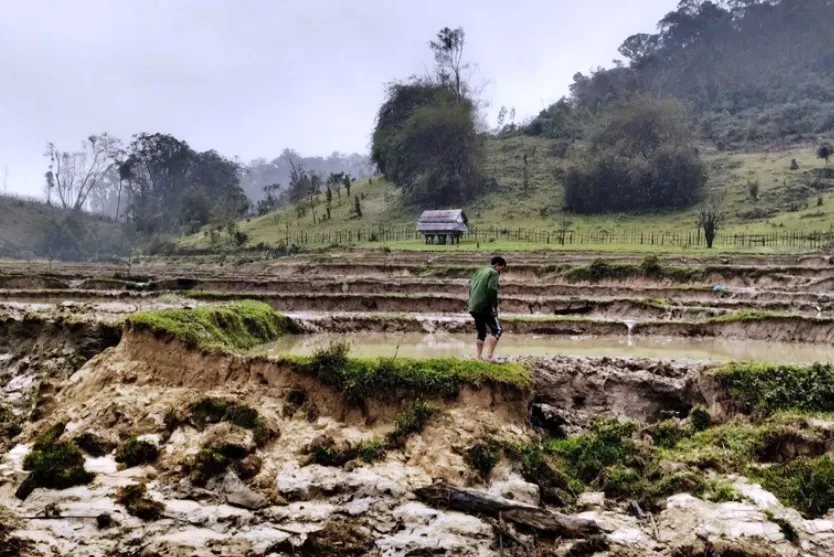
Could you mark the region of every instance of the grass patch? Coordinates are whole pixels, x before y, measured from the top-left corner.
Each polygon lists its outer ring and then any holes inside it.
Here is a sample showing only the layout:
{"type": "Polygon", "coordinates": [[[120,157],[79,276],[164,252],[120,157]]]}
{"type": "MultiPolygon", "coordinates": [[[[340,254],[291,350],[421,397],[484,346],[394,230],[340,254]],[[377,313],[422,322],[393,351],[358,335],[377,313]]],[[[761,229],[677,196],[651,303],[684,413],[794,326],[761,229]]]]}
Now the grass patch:
{"type": "Polygon", "coordinates": [[[149,463],[155,462],[159,455],[159,450],[157,446],[152,443],[143,440],[139,440],[137,437],[133,436],[126,440],[116,453],[116,461],[124,464],[129,468],[149,463]]]}
{"type": "Polygon", "coordinates": [[[222,475],[229,468],[237,469],[249,453],[245,447],[235,444],[228,443],[219,445],[204,447],[186,463],[186,470],[192,482],[198,486],[205,486],[210,479],[222,475]]]}
{"type": "Polygon", "coordinates": [[[412,406],[408,411],[397,414],[395,420],[394,429],[387,437],[387,443],[390,448],[402,448],[409,436],[420,433],[437,410],[426,403],[425,401],[419,399],[414,402],[412,406]]]}
{"type": "Polygon", "coordinates": [[[720,324],[723,323],[756,322],[758,321],[777,320],[803,318],[799,316],[782,313],[754,310],[741,310],[730,312],[710,318],[707,322],[720,324]]]}
{"type": "Polygon", "coordinates": [[[85,432],[74,439],[75,445],[83,451],[93,457],[103,457],[115,448],[115,445],[90,432],[85,432]]]}
{"type": "Polygon", "coordinates": [[[675,282],[689,282],[703,277],[703,273],[697,269],[663,266],[656,256],[649,255],[639,265],[627,264],[611,264],[599,258],[586,266],[574,267],[563,272],[566,279],[576,282],[599,282],[603,280],[621,280],[631,278],[646,278],[658,280],[666,279],[675,282]]]}
{"type": "Polygon", "coordinates": [[[815,458],[801,457],[784,464],[759,469],[753,476],[761,482],[764,488],[770,491],[785,503],[799,510],[808,516],[815,517],[821,516],[834,506],[834,458],[827,454],[815,458]]]}
{"type": "Polygon", "coordinates": [[[24,501],[35,488],[63,489],[88,483],[93,479],[94,475],[84,469],[84,457],[76,445],[70,442],[58,441],[64,429],[64,424],[58,424],[41,433],[36,440],[31,451],[26,455],[22,467],[30,473],[18,488],[15,496],[24,501]]]}
{"type": "Polygon", "coordinates": [[[758,411],[769,413],[787,410],[810,412],[834,412],[834,367],[830,364],[814,364],[810,366],[800,366],[742,363],[728,363],[721,368],[714,374],[718,384],[745,412],[758,411]]]}
{"type": "Polygon", "coordinates": [[[487,479],[500,460],[500,447],[493,443],[487,442],[482,442],[472,446],[466,451],[465,458],[467,464],[475,470],[482,478],[487,479]]]}
{"type": "Polygon", "coordinates": [[[148,497],[145,484],[132,484],[119,489],[116,498],[116,502],[124,506],[128,513],[144,521],[152,521],[160,519],[165,508],[164,504],[153,500],[148,497]]]}
{"type": "Polygon", "coordinates": [[[353,460],[360,459],[368,463],[381,460],[386,456],[387,443],[380,439],[373,439],[358,445],[347,445],[340,447],[330,436],[324,436],[317,439],[304,450],[309,456],[309,462],[323,466],[336,467],[342,466],[353,460]]]}
{"type": "Polygon", "coordinates": [[[207,397],[192,403],[189,407],[190,420],[197,428],[202,428],[209,424],[214,424],[222,422],[227,422],[243,428],[252,430],[254,435],[256,444],[261,447],[277,436],[277,432],[271,430],[256,410],[248,406],[232,401],[216,398],[207,397]]]}
{"type": "Polygon", "coordinates": [[[343,343],[335,343],[326,348],[318,351],[310,357],[283,360],[301,373],[315,377],[321,382],[345,394],[348,399],[362,399],[374,396],[384,396],[394,394],[414,397],[444,397],[458,395],[461,385],[483,386],[492,385],[522,391],[529,391],[533,384],[531,371],[522,365],[511,363],[497,364],[455,359],[435,359],[425,360],[394,358],[370,359],[348,358],[349,347],[343,343]]]}
{"type": "Polygon", "coordinates": [[[268,304],[250,301],[241,301],[222,306],[207,306],[190,309],[173,309],[136,313],[127,320],[128,327],[135,330],[146,330],[155,334],[168,335],[177,339],[190,347],[205,349],[236,350],[249,350],[257,345],[273,341],[290,331],[293,325],[289,319],[273,310],[268,304]]]}

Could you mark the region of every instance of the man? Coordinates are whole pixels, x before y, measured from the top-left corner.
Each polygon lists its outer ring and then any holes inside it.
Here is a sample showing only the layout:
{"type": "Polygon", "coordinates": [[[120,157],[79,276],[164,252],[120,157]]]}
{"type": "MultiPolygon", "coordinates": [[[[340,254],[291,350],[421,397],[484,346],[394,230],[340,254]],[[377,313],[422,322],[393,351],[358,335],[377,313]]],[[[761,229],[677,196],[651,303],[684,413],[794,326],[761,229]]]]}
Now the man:
{"type": "Polygon", "coordinates": [[[469,311],[475,321],[477,333],[477,356],[479,360],[484,360],[483,353],[485,341],[488,346],[486,360],[492,362],[495,349],[502,332],[498,319],[498,299],[499,277],[508,265],[502,256],[496,256],[492,258],[490,266],[485,267],[477,272],[470,281],[469,298],[469,311]],[[490,332],[490,337],[487,342],[487,328],[490,332]]]}

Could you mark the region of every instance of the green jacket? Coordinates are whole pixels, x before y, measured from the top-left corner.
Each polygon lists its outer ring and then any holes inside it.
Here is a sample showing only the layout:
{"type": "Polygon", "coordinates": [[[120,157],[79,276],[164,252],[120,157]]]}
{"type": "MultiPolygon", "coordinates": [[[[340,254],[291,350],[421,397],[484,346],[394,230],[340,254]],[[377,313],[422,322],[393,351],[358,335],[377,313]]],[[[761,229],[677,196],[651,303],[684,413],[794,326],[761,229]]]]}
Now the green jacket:
{"type": "Polygon", "coordinates": [[[477,272],[472,278],[470,282],[469,297],[469,313],[482,313],[489,314],[497,307],[498,303],[499,273],[491,266],[487,266],[477,272]]]}

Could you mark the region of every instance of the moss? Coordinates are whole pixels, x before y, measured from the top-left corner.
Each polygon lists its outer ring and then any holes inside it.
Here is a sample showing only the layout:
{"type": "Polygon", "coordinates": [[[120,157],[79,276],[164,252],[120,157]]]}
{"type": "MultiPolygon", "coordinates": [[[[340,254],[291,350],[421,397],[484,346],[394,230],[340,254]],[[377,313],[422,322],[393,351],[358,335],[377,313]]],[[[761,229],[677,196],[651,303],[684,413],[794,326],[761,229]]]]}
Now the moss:
{"type": "Polygon", "coordinates": [[[551,440],[546,447],[549,453],[559,456],[564,462],[567,468],[572,471],[577,478],[586,483],[594,481],[606,467],[618,465],[629,467],[642,465],[638,445],[631,437],[636,429],[635,423],[627,422],[620,422],[615,419],[599,420],[593,425],[589,433],[562,439],[551,440]]]}
{"type": "Polygon", "coordinates": [[[669,267],[661,265],[655,256],[648,256],[640,265],[622,264],[612,264],[600,259],[594,261],[586,266],[574,267],[564,271],[564,275],[568,280],[575,281],[598,282],[602,280],[620,280],[629,278],[640,277],[655,279],[667,279],[676,282],[689,282],[703,276],[703,272],[695,269],[669,267]]]}
{"type": "Polygon", "coordinates": [[[705,407],[699,405],[692,408],[689,414],[690,424],[695,431],[703,431],[710,427],[711,423],[711,416],[705,407]]]}
{"type": "Polygon", "coordinates": [[[710,318],[707,322],[720,324],[723,323],[751,322],[773,320],[793,319],[797,318],[802,319],[801,316],[792,315],[780,313],[756,310],[740,310],[730,312],[710,318]]]}
{"type": "Polygon", "coordinates": [[[468,465],[478,472],[481,477],[485,479],[489,477],[493,469],[498,463],[500,459],[500,448],[495,443],[487,442],[482,442],[471,446],[466,452],[465,459],[468,465]]]}
{"type": "Polygon", "coordinates": [[[88,483],[93,479],[94,475],[84,469],[84,457],[74,444],[55,440],[46,444],[42,438],[27,455],[24,460],[23,467],[30,473],[18,489],[15,495],[20,499],[25,499],[36,488],[63,489],[77,485],[82,485],[88,483]]]}
{"type": "Polygon", "coordinates": [[[602,485],[603,490],[608,497],[621,498],[627,498],[642,493],[645,489],[644,483],[645,481],[641,474],[631,468],[619,465],[609,467],[605,470],[602,485]]]}
{"type": "Polygon", "coordinates": [[[795,410],[809,412],[834,412],[834,367],[830,364],[814,364],[810,366],[799,366],[741,363],[731,363],[725,365],[715,373],[715,378],[719,386],[746,411],[758,410],[768,413],[783,410],[795,410]]]}
{"type": "Polygon", "coordinates": [[[817,517],[821,516],[834,506],[834,457],[827,454],[814,458],[800,457],[786,463],[757,469],[750,475],[759,480],[764,488],[770,491],[782,501],[799,510],[809,517],[817,517]]]}
{"type": "Polygon", "coordinates": [[[414,401],[413,405],[408,411],[397,414],[395,419],[394,430],[387,437],[387,442],[390,448],[402,448],[409,436],[420,433],[431,418],[438,411],[429,405],[424,401],[419,399],[414,401]]]}
{"type": "Polygon", "coordinates": [[[380,439],[373,439],[362,444],[359,451],[360,458],[366,462],[373,462],[385,458],[386,452],[386,445],[384,441],[380,439]]]}
{"type": "Polygon", "coordinates": [[[232,401],[210,397],[206,397],[193,403],[189,407],[190,420],[198,427],[204,427],[208,424],[214,424],[222,422],[227,422],[243,428],[252,430],[257,446],[263,446],[271,440],[277,437],[278,433],[270,428],[256,410],[248,406],[232,401]]]}
{"type": "Polygon", "coordinates": [[[798,543],[800,538],[796,529],[786,518],[776,517],[769,511],[765,511],[765,514],[768,520],[778,525],[785,539],[791,543],[796,544],[798,543]]]}
{"type": "Polygon", "coordinates": [[[482,386],[487,384],[525,392],[533,388],[532,374],[525,366],[518,364],[497,364],[455,359],[433,359],[426,360],[394,358],[372,359],[360,359],[348,358],[348,345],[337,343],[307,358],[285,359],[284,363],[301,373],[315,377],[321,382],[345,394],[347,398],[362,399],[374,396],[384,396],[395,393],[414,398],[420,397],[453,396],[457,395],[462,385],[482,386]]]}
{"type": "Polygon", "coordinates": [[[669,419],[649,426],[646,430],[651,437],[655,445],[662,448],[672,448],[677,445],[680,441],[691,436],[693,431],[689,428],[681,425],[678,421],[669,419]]]}
{"type": "Polygon", "coordinates": [[[509,458],[519,460],[521,464],[521,472],[524,479],[539,486],[542,500],[548,503],[565,506],[574,503],[576,495],[584,490],[582,483],[562,469],[546,452],[542,445],[505,444],[505,453],[509,458]]]}
{"type": "Polygon", "coordinates": [[[656,482],[649,488],[648,494],[651,498],[655,499],[668,497],[677,493],[687,493],[697,496],[702,495],[707,488],[707,484],[705,476],[703,472],[695,470],[686,470],[669,475],[660,476],[656,482]]]}
{"type": "Polygon", "coordinates": [[[101,457],[113,450],[114,446],[115,445],[90,432],[85,432],[74,439],[75,445],[88,454],[93,457],[101,457]]]}
{"type": "Polygon", "coordinates": [[[292,329],[292,321],[276,312],[268,304],[251,301],[241,301],[222,306],[207,306],[190,309],[170,309],[133,314],[127,322],[128,327],[135,330],[146,330],[156,334],[172,336],[190,347],[205,349],[236,350],[248,350],[259,344],[274,341],[292,329]]]}
{"type": "Polygon", "coordinates": [[[116,502],[124,506],[128,513],[144,521],[152,521],[160,519],[165,509],[165,505],[148,497],[145,484],[132,484],[119,489],[116,498],[116,502]]]}
{"type": "Polygon", "coordinates": [[[219,445],[203,447],[195,456],[190,459],[186,465],[186,469],[193,483],[199,486],[204,486],[209,480],[226,472],[230,467],[237,468],[250,452],[244,446],[228,443],[219,445]]]}
{"type": "Polygon", "coordinates": [[[129,468],[148,463],[154,463],[159,455],[159,450],[156,445],[133,436],[127,439],[123,445],[118,450],[116,454],[116,461],[124,464],[129,468]]]}
{"type": "Polygon", "coordinates": [[[709,480],[702,496],[706,500],[716,503],[729,502],[737,502],[742,500],[741,495],[733,485],[726,482],[715,480],[709,480]]]}

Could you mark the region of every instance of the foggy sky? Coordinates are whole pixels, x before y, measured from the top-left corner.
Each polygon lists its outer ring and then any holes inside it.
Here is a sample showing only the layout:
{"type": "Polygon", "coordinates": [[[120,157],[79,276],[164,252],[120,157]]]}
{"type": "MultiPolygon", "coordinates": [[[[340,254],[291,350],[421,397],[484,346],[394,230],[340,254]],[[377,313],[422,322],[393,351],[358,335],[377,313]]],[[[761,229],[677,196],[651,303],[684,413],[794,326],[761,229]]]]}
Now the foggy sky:
{"type": "Polygon", "coordinates": [[[598,0],[591,2],[580,0],[352,0],[0,0],[0,181],[8,166],[8,192],[38,196],[42,194],[46,143],[53,140],[59,148],[75,150],[86,135],[106,131],[125,140],[137,132],[169,132],[198,150],[215,149],[227,156],[274,158],[287,146],[305,155],[327,155],[334,151],[367,153],[375,113],[384,96],[384,83],[429,71],[433,62],[427,43],[442,26],[463,27],[466,32],[466,58],[479,65],[475,83],[489,82],[481,95],[488,102],[491,126],[501,104],[516,108],[518,121],[533,115],[565,94],[575,72],[610,65],[622,40],[635,32],[653,32],[657,21],[677,5],[677,0],[598,0]]]}

